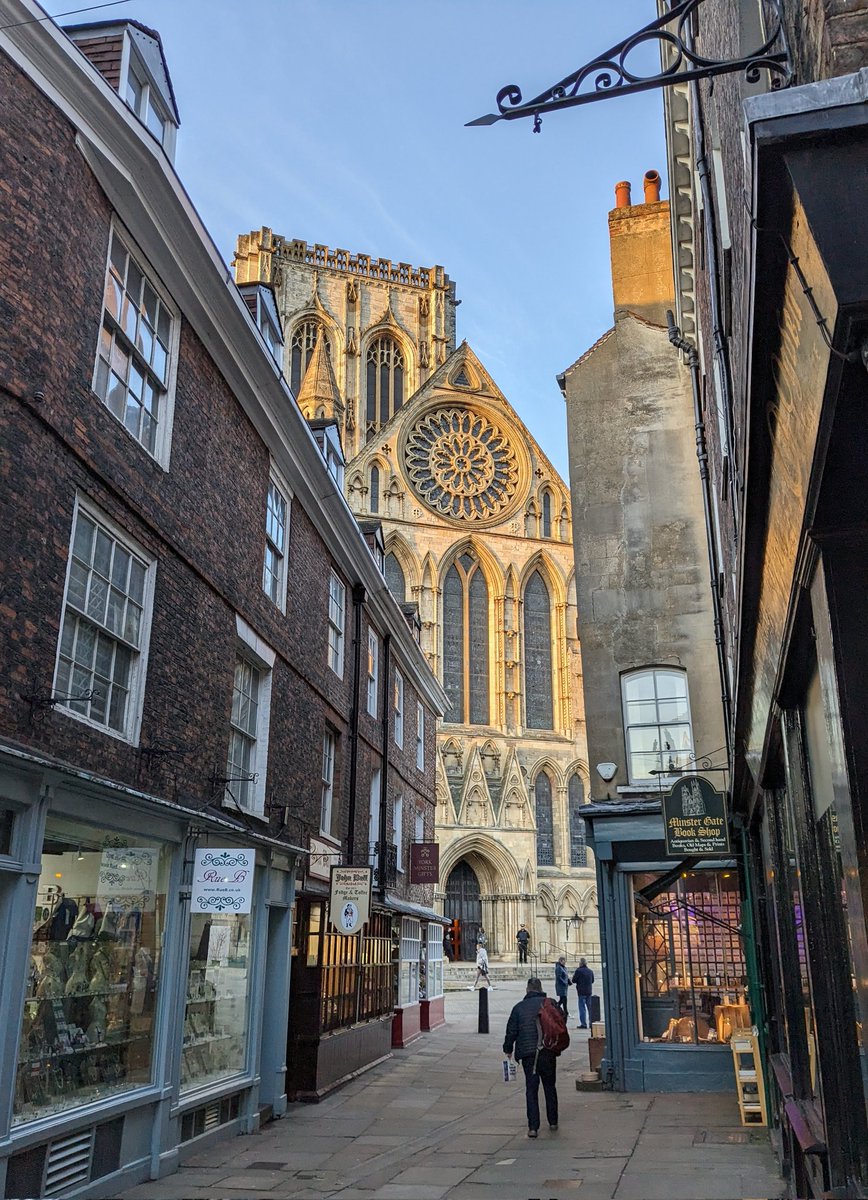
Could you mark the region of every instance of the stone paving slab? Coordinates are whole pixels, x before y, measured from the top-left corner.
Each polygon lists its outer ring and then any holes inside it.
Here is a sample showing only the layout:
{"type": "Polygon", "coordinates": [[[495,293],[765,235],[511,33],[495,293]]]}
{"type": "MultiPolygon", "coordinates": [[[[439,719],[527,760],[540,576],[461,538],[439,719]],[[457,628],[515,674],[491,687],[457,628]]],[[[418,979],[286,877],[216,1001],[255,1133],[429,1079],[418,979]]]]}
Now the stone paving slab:
{"type": "Polygon", "coordinates": [[[316,1105],[291,1105],[286,1117],[253,1135],[214,1143],[187,1160],[175,1175],[127,1189],[117,1200],[347,1200],[567,1200],[737,1200],[780,1197],[783,1189],[766,1136],[755,1129],[743,1138],[734,1095],[639,1095],[575,1092],[574,1081],[587,1067],[587,1045],[581,1034],[559,1061],[560,1130],[552,1135],[544,1125],[538,1140],[526,1138],[523,1085],[502,1083],[500,1043],[508,1011],[525,991],[522,982],[500,986],[490,999],[491,1035],[476,1033],[477,996],[464,992],[447,997],[447,1025],[419,1040],[316,1105]]]}

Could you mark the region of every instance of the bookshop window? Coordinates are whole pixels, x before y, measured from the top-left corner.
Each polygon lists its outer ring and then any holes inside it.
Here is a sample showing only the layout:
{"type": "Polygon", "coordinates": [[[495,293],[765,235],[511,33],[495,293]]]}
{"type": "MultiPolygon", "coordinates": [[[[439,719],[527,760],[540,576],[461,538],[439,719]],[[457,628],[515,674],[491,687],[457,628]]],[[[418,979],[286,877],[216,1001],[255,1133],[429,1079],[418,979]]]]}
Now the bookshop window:
{"type": "Polygon", "coordinates": [[[170,850],[151,839],[112,833],[58,816],[48,817],[36,898],[29,972],[16,1077],[13,1124],[22,1124],[151,1083],[155,1012],[166,916],[166,887],[170,850]]]}
{"type": "Polygon", "coordinates": [[[634,874],[635,948],[639,983],[640,1033],[644,1041],[709,1045],[729,1042],[734,1030],[752,1025],[746,994],[746,970],[740,931],[740,894],[735,870],[689,871],[668,888],[653,895],[653,885],[659,876],[648,873],[634,874]],[[642,895],[642,889],[649,891],[649,899],[642,895]]]}
{"type": "Polygon", "coordinates": [[[192,914],[181,1074],[181,1090],[198,1088],[243,1071],[246,1067],[251,955],[251,915],[235,913],[194,913],[192,914]]]}

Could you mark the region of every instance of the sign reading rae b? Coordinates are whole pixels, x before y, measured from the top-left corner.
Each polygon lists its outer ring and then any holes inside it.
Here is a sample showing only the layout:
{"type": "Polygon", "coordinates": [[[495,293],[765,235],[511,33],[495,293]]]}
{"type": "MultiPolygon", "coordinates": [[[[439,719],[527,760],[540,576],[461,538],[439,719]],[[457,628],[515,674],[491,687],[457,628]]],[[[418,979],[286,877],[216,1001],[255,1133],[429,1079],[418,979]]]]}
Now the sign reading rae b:
{"type": "Polygon", "coordinates": [[[725,794],[716,791],[708,780],[698,775],[688,775],[678,780],[662,798],[666,851],[667,857],[717,857],[731,854],[727,817],[725,794]]]}
{"type": "Polygon", "coordinates": [[[410,850],[410,884],[437,884],[439,880],[439,843],[411,843],[410,850]]]}
{"type": "Polygon", "coordinates": [[[371,891],[372,871],[370,867],[331,866],[331,875],[329,911],[331,922],[339,934],[350,935],[358,933],[369,919],[371,891]]]}

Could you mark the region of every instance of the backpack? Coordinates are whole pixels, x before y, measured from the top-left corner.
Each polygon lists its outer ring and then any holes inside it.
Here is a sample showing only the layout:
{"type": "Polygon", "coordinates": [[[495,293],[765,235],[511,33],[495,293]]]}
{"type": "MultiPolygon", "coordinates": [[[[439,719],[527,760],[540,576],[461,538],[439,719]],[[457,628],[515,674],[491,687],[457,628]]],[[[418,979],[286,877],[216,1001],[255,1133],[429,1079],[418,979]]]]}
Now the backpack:
{"type": "Polygon", "coordinates": [[[570,1040],[565,1018],[562,1011],[550,998],[545,997],[537,1015],[538,1033],[538,1049],[546,1049],[557,1055],[570,1046],[570,1040]]]}

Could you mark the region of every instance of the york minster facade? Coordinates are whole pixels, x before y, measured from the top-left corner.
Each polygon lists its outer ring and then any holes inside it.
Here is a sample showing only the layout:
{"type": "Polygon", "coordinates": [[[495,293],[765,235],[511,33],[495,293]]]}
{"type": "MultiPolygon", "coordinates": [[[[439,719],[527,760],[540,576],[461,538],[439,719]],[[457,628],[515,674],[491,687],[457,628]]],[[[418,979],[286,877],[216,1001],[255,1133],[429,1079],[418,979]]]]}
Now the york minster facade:
{"type": "Polygon", "coordinates": [[[234,265],[237,283],[270,283],[286,336],[284,369],[303,414],[317,425],[334,421],[346,455],[346,497],[358,519],[382,522],[386,582],[398,601],[417,605],[423,649],[443,683],[451,704],[437,737],[437,831],[441,866],[437,908],[462,922],[461,957],[472,958],[477,931],[484,928],[491,958],[512,960],[519,923],[531,930],[531,951],[549,964],[559,953],[599,960],[596,883],[580,812],[589,790],[569,497],[567,487],[469,345],[456,343],[456,286],[441,267],[418,268],[277,236],[265,228],[239,238],[234,265]]]}

